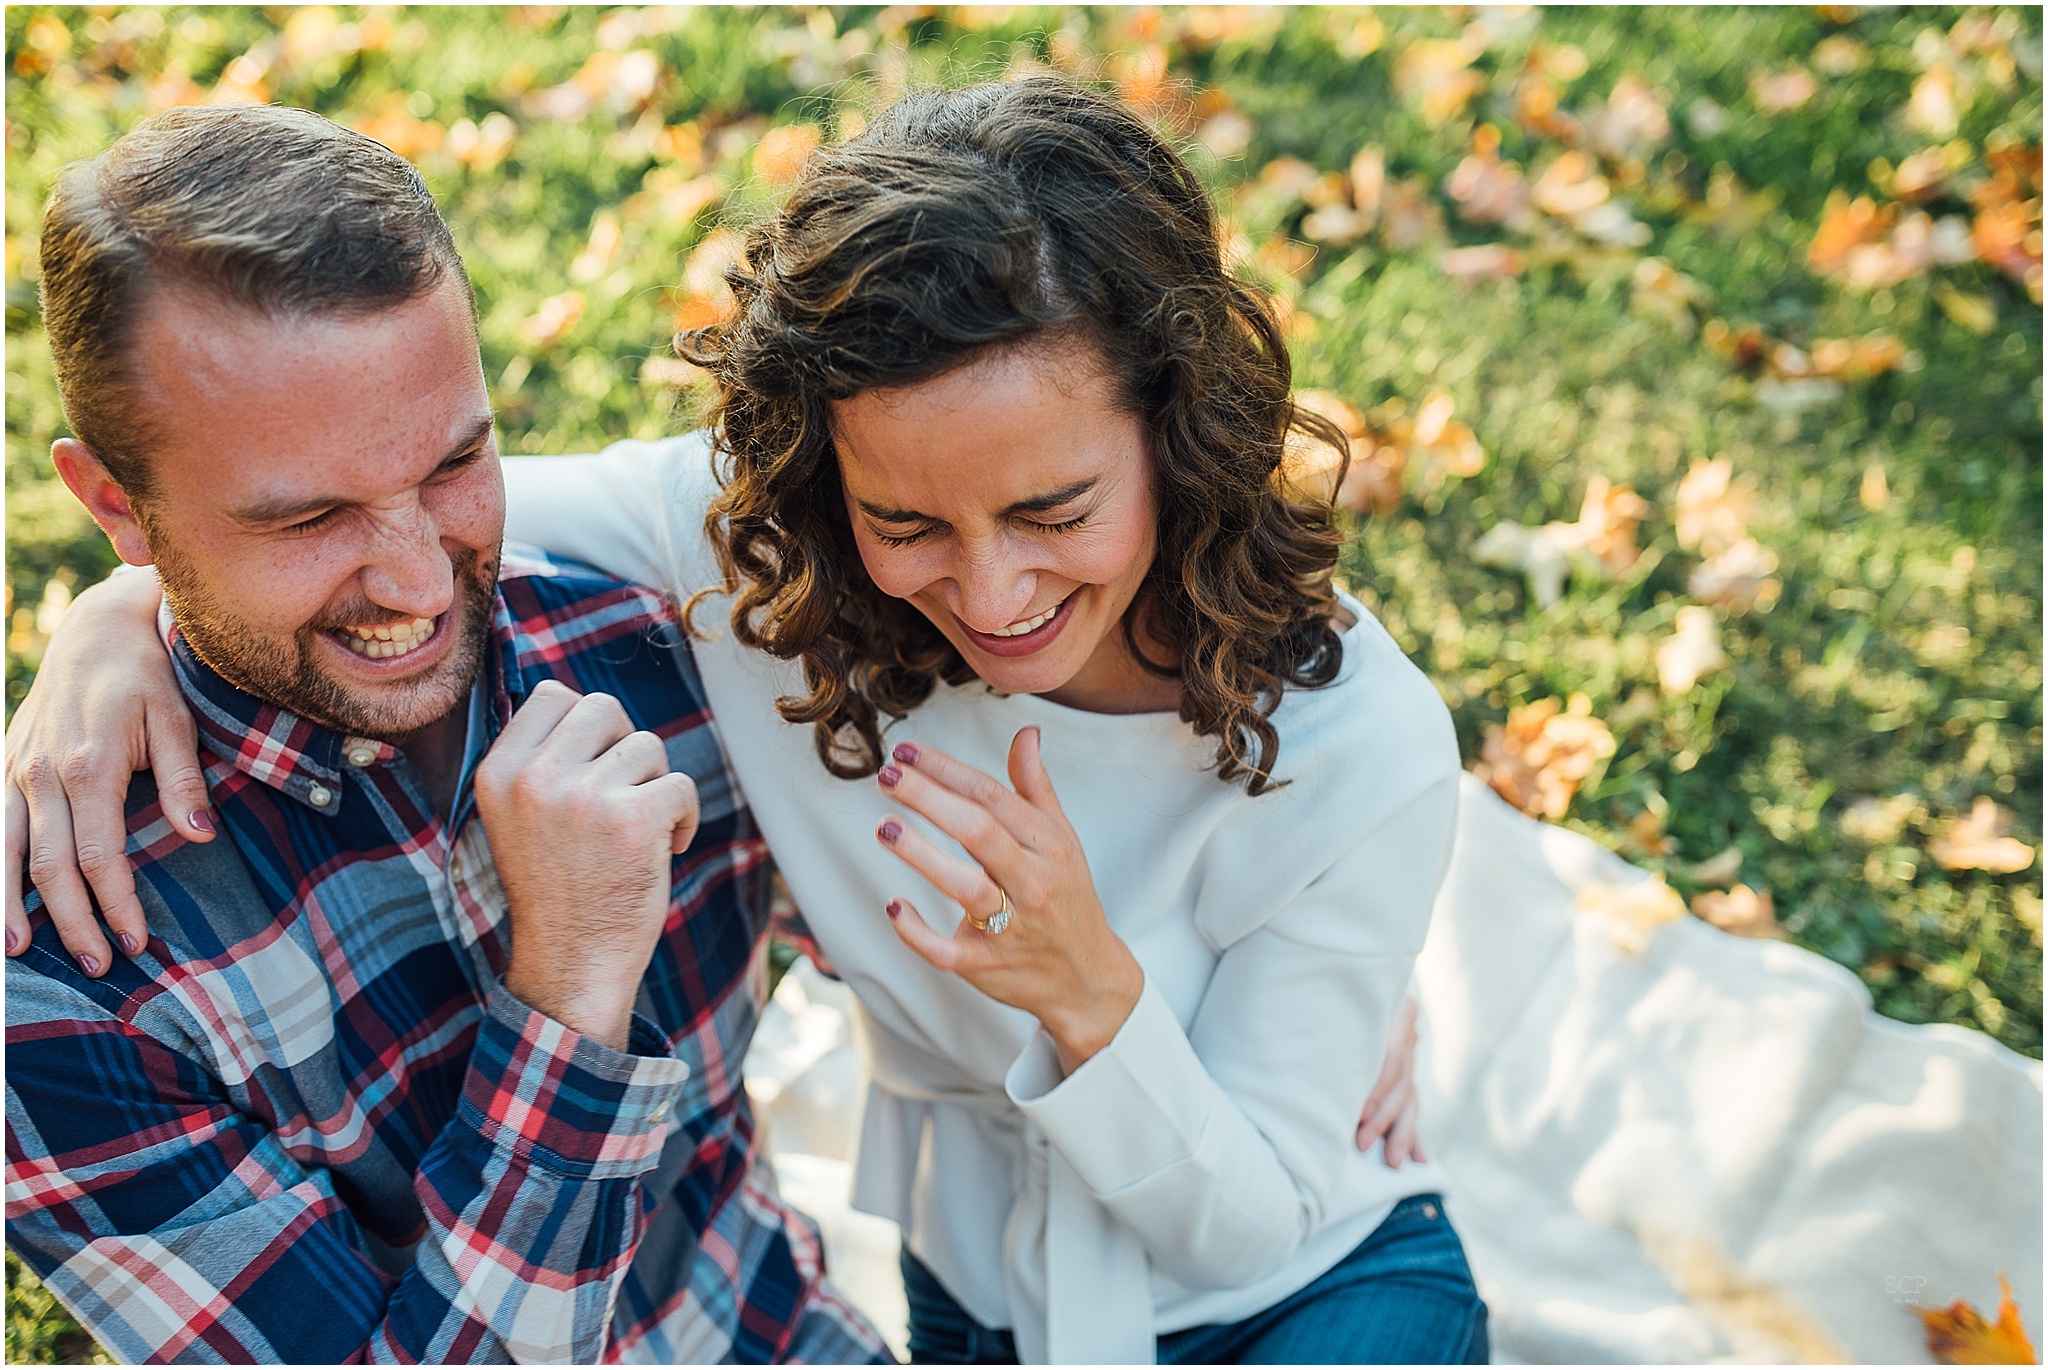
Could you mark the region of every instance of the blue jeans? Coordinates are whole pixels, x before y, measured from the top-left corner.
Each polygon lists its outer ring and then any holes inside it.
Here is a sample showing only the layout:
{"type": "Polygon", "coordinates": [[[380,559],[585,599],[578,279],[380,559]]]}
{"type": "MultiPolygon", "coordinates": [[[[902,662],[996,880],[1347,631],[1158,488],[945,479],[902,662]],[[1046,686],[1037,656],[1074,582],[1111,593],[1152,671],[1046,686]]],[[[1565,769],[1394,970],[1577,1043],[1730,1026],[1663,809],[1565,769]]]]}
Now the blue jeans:
{"type": "MultiPolygon", "coordinates": [[[[1437,1194],[1423,1194],[1401,1201],[1374,1232],[1331,1270],[1281,1302],[1237,1323],[1198,1326],[1158,1337],[1157,1358],[1159,1364],[1278,1363],[1484,1364],[1489,1358],[1486,1307],[1477,1294],[1463,1252],[1437,1194]]],[[[1017,1355],[1011,1332],[979,1325],[949,1296],[932,1273],[905,1248],[900,1259],[909,1305],[909,1348],[913,1363],[966,1364],[1016,1363],[1017,1355]]]]}

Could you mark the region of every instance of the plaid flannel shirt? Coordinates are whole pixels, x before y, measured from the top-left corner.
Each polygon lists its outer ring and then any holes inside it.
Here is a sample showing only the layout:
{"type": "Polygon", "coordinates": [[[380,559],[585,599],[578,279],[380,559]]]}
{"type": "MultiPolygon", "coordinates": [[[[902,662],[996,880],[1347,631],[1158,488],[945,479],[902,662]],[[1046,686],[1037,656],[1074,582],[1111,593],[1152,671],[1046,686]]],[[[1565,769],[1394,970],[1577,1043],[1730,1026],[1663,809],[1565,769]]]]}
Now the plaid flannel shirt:
{"type": "Polygon", "coordinates": [[[191,845],[170,828],[144,775],[129,797],[128,851],[151,930],[145,951],[94,981],[77,971],[31,893],[33,946],[6,964],[7,1240],[113,1354],[129,1361],[869,1361],[889,1358],[879,1338],[826,1287],[816,1229],[775,1197],[739,1072],[762,1002],[772,866],[749,813],[725,771],[683,635],[655,594],[561,562],[507,555],[486,663],[491,737],[540,679],[613,694],[699,786],[703,824],[689,853],[673,860],[671,920],[643,981],[628,1052],[616,1051],[528,1008],[501,987],[510,927],[467,779],[444,823],[410,762],[388,745],[343,737],[239,691],[203,664],[167,622],[176,673],[198,721],[221,838],[191,845]]]}

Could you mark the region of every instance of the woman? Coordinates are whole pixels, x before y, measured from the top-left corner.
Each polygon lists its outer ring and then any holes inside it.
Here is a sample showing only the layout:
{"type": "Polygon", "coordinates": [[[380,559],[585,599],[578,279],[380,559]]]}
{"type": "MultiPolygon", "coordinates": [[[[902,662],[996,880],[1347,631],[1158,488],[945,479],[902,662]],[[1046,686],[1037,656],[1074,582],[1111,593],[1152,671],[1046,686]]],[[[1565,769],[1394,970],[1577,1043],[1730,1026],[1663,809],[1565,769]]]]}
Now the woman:
{"type": "Polygon", "coordinates": [[[594,458],[508,461],[509,534],[637,579],[674,585],[704,637],[695,656],[733,766],[824,957],[857,991],[870,1076],[854,1202],[903,1225],[913,1354],[922,1359],[1241,1361],[1484,1360],[1484,1313],[1426,1166],[1393,1170],[1349,1144],[1448,858],[1459,765],[1445,707],[1376,622],[1331,583],[1339,540],[1328,509],[1289,492],[1276,474],[1289,425],[1332,439],[1290,406],[1288,354],[1267,309],[1224,268],[1211,206],[1185,164],[1122,106],[1055,79],[906,98],[851,144],[816,156],[781,214],[750,235],[731,321],[678,340],[719,386],[708,436],[619,445],[594,458]]]}

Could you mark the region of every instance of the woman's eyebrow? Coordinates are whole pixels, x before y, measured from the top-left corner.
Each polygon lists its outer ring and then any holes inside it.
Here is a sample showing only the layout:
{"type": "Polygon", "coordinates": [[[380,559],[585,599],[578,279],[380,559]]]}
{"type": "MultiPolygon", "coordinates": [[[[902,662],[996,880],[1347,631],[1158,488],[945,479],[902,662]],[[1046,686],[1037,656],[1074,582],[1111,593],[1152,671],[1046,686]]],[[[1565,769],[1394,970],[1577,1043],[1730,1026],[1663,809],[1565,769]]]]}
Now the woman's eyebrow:
{"type": "MultiPolygon", "coordinates": [[[[1087,478],[1039,495],[1015,502],[1004,510],[1004,514],[1045,512],[1067,503],[1092,490],[1099,482],[1099,478],[1087,478]]],[[[879,521],[893,523],[932,521],[931,516],[913,511],[896,508],[861,499],[856,501],[865,514],[879,521]]]]}

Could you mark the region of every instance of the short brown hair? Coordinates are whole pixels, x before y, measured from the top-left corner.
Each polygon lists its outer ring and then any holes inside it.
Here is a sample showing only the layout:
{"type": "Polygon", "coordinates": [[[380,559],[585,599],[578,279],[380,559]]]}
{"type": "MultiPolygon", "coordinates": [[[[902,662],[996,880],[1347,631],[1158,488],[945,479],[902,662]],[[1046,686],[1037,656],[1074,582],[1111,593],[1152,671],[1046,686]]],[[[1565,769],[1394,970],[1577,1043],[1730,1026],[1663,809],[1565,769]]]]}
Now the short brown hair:
{"type": "Polygon", "coordinates": [[[404,304],[432,289],[449,271],[468,284],[453,240],[422,178],[406,161],[374,141],[305,110],[274,106],[178,107],[147,120],[96,157],[63,170],[46,207],[41,242],[41,305],[69,427],[132,498],[149,494],[147,420],[131,405],[126,356],[133,323],[150,289],[182,284],[251,310],[278,314],[367,313],[404,304]]]}
{"type": "Polygon", "coordinates": [[[1340,443],[1331,426],[1291,404],[1289,353],[1264,297],[1225,265],[1214,208],[1188,165],[1123,103],[1062,79],[1046,77],[903,98],[849,144],[813,156],[781,215],[749,234],[743,262],[727,274],[739,307],[731,321],[679,338],[681,355],[709,370],[719,390],[710,415],[724,479],[706,526],[735,598],[733,625],[740,642],[803,665],[806,692],[778,701],[785,721],[814,724],[824,765],[843,778],[874,773],[881,761],[880,715],[905,716],[944,682],[971,679],[966,661],[918,609],[879,590],[864,571],[840,491],[829,405],[868,389],[915,385],[998,349],[1068,334],[1093,344],[1151,437],[1159,513],[1158,550],[1143,596],[1171,658],[1149,662],[1127,616],[1123,630],[1137,660],[1181,685],[1181,718],[1216,743],[1217,777],[1258,794],[1273,785],[1280,738],[1270,718],[1286,688],[1327,685],[1342,662],[1332,578],[1341,540],[1330,504],[1299,497],[1275,478],[1290,428],[1340,443]]]}

